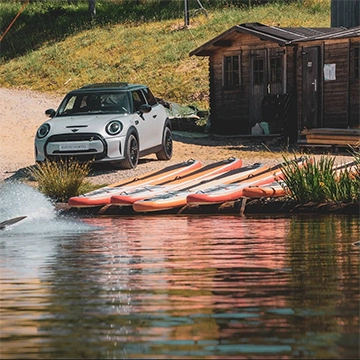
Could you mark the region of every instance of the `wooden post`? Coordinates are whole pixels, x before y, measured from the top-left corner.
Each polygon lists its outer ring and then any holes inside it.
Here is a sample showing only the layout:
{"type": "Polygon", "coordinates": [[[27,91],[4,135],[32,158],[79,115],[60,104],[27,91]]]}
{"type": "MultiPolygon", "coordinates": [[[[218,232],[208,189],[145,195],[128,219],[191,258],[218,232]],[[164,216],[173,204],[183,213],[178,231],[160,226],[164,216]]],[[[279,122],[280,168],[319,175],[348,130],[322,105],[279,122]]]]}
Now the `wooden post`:
{"type": "Polygon", "coordinates": [[[189,24],[189,15],[188,4],[188,0],[184,0],[184,25],[186,28],[189,24]]]}
{"type": "Polygon", "coordinates": [[[96,0],[88,0],[88,11],[91,18],[95,18],[96,14],[96,5],[95,7],[96,0]]]}
{"type": "Polygon", "coordinates": [[[247,199],[246,197],[242,197],[241,200],[240,215],[243,216],[244,214],[246,203],[247,199]]]}

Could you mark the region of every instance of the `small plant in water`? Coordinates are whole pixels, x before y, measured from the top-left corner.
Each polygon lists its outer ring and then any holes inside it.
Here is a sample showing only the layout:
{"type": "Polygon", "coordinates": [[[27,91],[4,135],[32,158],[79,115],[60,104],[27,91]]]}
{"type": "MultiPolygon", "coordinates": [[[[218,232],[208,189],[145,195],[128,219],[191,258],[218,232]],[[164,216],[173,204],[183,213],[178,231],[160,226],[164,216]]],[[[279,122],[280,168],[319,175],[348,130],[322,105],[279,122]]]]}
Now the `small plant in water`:
{"type": "Polygon", "coordinates": [[[71,159],[67,160],[62,159],[58,162],[52,161],[47,161],[38,164],[33,168],[29,170],[29,174],[38,184],[39,191],[56,201],[64,202],[68,200],[70,197],[75,196],[81,193],[83,188],[90,189],[91,184],[84,180],[90,171],[91,162],[83,163],[79,163],[71,159]]]}

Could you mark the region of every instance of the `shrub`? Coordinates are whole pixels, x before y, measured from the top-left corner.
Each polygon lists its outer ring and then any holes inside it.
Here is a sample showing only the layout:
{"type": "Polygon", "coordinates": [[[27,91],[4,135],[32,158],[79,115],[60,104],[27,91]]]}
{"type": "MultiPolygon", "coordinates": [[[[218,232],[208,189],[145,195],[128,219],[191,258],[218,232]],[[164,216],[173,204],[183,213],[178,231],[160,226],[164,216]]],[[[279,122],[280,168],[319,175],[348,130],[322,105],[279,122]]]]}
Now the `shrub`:
{"type": "Polygon", "coordinates": [[[56,201],[63,202],[67,201],[70,197],[79,195],[82,191],[83,188],[89,188],[91,184],[84,180],[90,171],[90,162],[80,164],[80,163],[70,159],[71,160],[60,160],[59,162],[51,161],[47,161],[38,164],[33,168],[29,170],[29,174],[34,180],[38,182],[38,189],[47,196],[56,201]]]}

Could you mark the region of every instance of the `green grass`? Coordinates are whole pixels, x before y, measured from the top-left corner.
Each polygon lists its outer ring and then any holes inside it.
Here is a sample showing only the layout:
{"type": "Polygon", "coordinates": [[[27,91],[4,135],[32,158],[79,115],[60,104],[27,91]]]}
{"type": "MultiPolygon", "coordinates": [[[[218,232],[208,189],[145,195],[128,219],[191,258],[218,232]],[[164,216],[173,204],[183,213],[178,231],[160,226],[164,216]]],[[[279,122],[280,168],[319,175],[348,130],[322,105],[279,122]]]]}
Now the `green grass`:
{"type": "MultiPolygon", "coordinates": [[[[30,1],[1,43],[0,87],[18,87],[61,94],[91,82],[125,81],[149,85],[157,97],[184,105],[192,105],[204,110],[208,110],[209,104],[208,58],[189,57],[189,52],[233,26],[245,22],[260,22],[267,25],[317,27],[330,27],[330,0],[275,1],[259,6],[247,6],[250,1],[212,0],[200,1],[207,10],[207,16],[202,12],[194,12],[198,8],[196,0],[190,0],[190,27],[184,27],[183,8],[183,0],[140,0],[136,1],[100,0],[96,1],[97,15],[96,20],[90,20],[87,11],[87,0],[49,1],[30,1]]],[[[1,27],[2,33],[21,7],[22,3],[8,0],[0,3],[1,27]]]]}

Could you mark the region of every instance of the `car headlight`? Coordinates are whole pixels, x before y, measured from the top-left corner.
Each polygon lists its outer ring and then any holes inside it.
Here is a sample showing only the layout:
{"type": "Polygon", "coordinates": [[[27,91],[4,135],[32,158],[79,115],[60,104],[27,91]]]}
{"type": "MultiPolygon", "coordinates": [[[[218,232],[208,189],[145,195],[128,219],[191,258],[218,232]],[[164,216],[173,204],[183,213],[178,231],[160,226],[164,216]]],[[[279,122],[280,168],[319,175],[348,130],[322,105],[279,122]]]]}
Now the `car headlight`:
{"type": "Polygon", "coordinates": [[[106,126],[106,132],[110,135],[115,135],[119,134],[122,130],[123,127],[121,122],[117,120],[116,120],[109,122],[106,126]]]}
{"type": "Polygon", "coordinates": [[[36,134],[39,139],[41,139],[45,137],[49,133],[50,129],[50,125],[47,123],[43,123],[45,124],[41,125],[37,131],[37,134],[36,134]]]}

